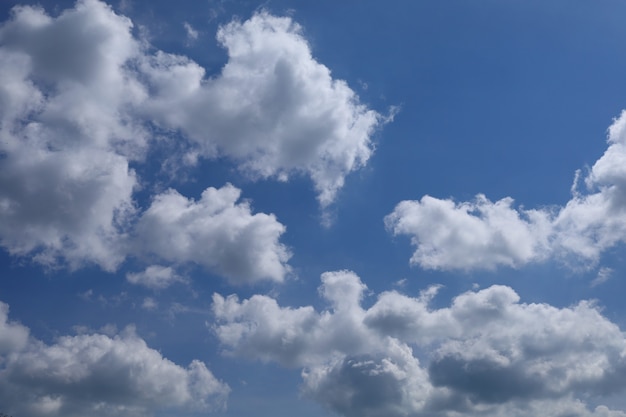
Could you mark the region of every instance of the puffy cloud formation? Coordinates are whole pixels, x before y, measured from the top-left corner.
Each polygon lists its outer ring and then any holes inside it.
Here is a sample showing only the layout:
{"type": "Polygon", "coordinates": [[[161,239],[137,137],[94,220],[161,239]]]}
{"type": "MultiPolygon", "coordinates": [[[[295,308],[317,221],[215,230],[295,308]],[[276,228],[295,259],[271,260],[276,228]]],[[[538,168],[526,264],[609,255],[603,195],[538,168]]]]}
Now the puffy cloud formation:
{"type": "Polygon", "coordinates": [[[385,219],[386,226],[395,235],[409,235],[416,250],[411,258],[411,263],[429,269],[493,269],[500,265],[516,267],[531,262],[542,261],[553,255],[568,264],[595,265],[605,250],[626,240],[626,136],[626,111],[610,126],[608,138],[609,146],[605,153],[593,166],[584,180],[588,193],[580,193],[577,186],[581,172],[577,172],[571,200],[563,207],[552,209],[525,210],[512,207],[513,200],[507,197],[494,203],[479,194],[473,202],[456,203],[449,199],[441,199],[425,196],[419,201],[401,201],[385,219]]]}
{"type": "Polygon", "coordinates": [[[393,213],[384,218],[387,225],[395,234],[407,234],[412,236],[412,242],[417,248],[411,259],[411,264],[418,264],[425,268],[434,268],[464,269],[479,268],[492,269],[498,265],[516,266],[545,256],[551,230],[551,223],[547,213],[540,211],[518,211],[511,207],[513,200],[508,197],[494,203],[482,195],[478,195],[475,201],[457,204],[450,200],[441,200],[426,195],[419,201],[403,201],[397,205],[393,213]]]}
{"type": "Polygon", "coordinates": [[[175,263],[194,262],[216,271],[235,283],[243,283],[261,279],[281,281],[290,270],[286,263],[291,255],[286,247],[279,242],[279,238],[285,230],[285,226],[278,222],[274,216],[260,213],[252,215],[250,205],[244,202],[236,203],[240,195],[240,190],[229,184],[219,189],[209,187],[203,192],[200,201],[189,200],[174,190],[170,190],[156,196],[150,207],[143,213],[136,226],[138,250],[155,254],[160,258],[175,263]]]}
{"type": "Polygon", "coordinates": [[[228,51],[229,60],[218,77],[204,80],[204,70],[195,63],[183,57],[161,54],[149,57],[142,67],[156,92],[147,105],[153,117],[171,127],[180,129],[197,143],[200,153],[207,156],[225,155],[238,162],[240,168],[254,177],[275,177],[284,181],[293,173],[307,174],[312,179],[322,206],[330,204],[341,187],[347,174],[365,164],[373,152],[371,137],[374,130],[384,121],[381,115],[359,103],[358,96],[341,80],[334,80],[328,68],[315,60],[299,26],[287,17],[276,17],[261,11],[245,22],[234,21],[219,30],[217,38],[228,51]]]}
{"type": "Polygon", "coordinates": [[[0,70],[3,80],[0,90],[0,243],[11,252],[18,255],[35,254],[40,263],[53,264],[62,257],[74,268],[85,262],[93,262],[108,270],[114,270],[125,256],[120,249],[124,231],[123,225],[134,211],[132,193],[137,182],[135,174],[129,167],[129,161],[138,158],[145,147],[146,135],[141,123],[123,109],[137,105],[144,93],[123,69],[123,64],[137,53],[137,44],[130,34],[131,22],[127,19],[116,15],[104,4],[94,1],[83,1],[53,20],[38,8],[16,7],[10,20],[0,27],[0,70]]]}
{"type": "Polygon", "coordinates": [[[626,389],[626,340],[618,326],[606,319],[592,303],[584,301],[571,307],[558,308],[545,304],[524,304],[510,287],[497,286],[458,295],[447,308],[432,309],[429,304],[437,291],[433,287],[415,298],[393,291],[382,293],[371,307],[363,309],[361,299],[366,287],[354,273],[346,271],[323,274],[320,293],[329,304],[328,309],[318,312],[311,306],[298,308],[280,307],[272,297],[256,295],[242,302],[235,296],[214,295],[213,310],[217,320],[214,331],[229,354],[303,368],[303,393],[345,416],[399,416],[418,415],[441,416],[497,416],[502,415],[529,416],[538,414],[550,416],[624,416],[603,406],[590,411],[583,400],[593,398],[596,403],[604,396],[622,392],[626,389]]]}
{"type": "Polygon", "coordinates": [[[0,384],[0,402],[3,406],[3,411],[27,417],[84,416],[145,416],[164,409],[179,413],[223,408],[230,389],[227,385],[217,380],[202,362],[194,360],[186,369],[162,357],[160,353],[146,345],[145,341],[136,335],[131,327],[112,337],[102,334],[88,334],[61,337],[52,345],[28,337],[28,329],[20,324],[9,322],[7,316],[8,306],[0,302],[0,384]]]}
{"type": "Polygon", "coordinates": [[[245,22],[234,21],[220,29],[216,38],[228,51],[228,60],[221,73],[206,79],[204,69],[187,57],[151,51],[131,34],[132,22],[98,0],[79,0],[74,7],[52,18],[41,8],[25,6],[14,7],[11,18],[0,26],[0,71],[3,75],[0,102],[0,245],[16,256],[30,256],[46,266],[66,265],[73,269],[90,262],[112,272],[132,253],[136,255],[138,243],[149,243],[147,251],[160,258],[157,262],[197,262],[238,282],[259,279],[282,280],[288,270],[286,249],[276,241],[285,229],[272,215],[252,214],[246,203],[236,203],[240,191],[231,186],[207,189],[198,202],[190,201],[171,190],[153,197],[152,205],[144,212],[133,197],[141,180],[130,164],[141,165],[146,154],[156,142],[152,138],[155,130],[170,137],[187,157],[179,160],[180,165],[203,158],[226,157],[252,178],[276,178],[286,181],[291,174],[307,174],[312,180],[322,207],[331,203],[349,173],[366,164],[373,151],[371,135],[384,121],[381,115],[365,107],[344,81],[332,79],[329,69],[315,60],[298,24],[261,11],[245,22]],[[152,239],[169,237],[177,242],[167,247],[152,239]],[[169,233],[156,236],[149,226],[159,226],[169,233]]]}

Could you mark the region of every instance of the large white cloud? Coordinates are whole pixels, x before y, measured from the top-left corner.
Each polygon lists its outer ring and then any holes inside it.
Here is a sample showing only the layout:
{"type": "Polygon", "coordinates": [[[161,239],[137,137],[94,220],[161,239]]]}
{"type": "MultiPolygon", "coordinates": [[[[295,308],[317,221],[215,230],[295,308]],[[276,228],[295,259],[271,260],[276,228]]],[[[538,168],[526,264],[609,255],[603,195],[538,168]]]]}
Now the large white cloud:
{"type": "Polygon", "coordinates": [[[179,415],[194,411],[207,411],[223,408],[230,389],[227,385],[216,379],[203,362],[194,360],[185,368],[173,363],[151,348],[130,328],[113,337],[98,333],[59,337],[54,344],[46,344],[33,338],[28,338],[28,329],[17,323],[9,322],[7,316],[8,306],[0,302],[0,402],[4,412],[26,417],[137,416],[152,415],[159,410],[168,410],[179,415]]]}
{"type": "Polygon", "coordinates": [[[148,209],[143,213],[136,226],[138,251],[155,254],[161,259],[176,263],[195,262],[219,273],[235,283],[242,283],[262,279],[282,281],[290,269],[286,263],[291,254],[278,239],[285,230],[285,226],[278,222],[274,216],[261,213],[252,214],[250,206],[245,202],[238,203],[240,190],[229,184],[219,189],[207,188],[198,201],[189,200],[174,190],[169,190],[156,196],[148,209]]]}
{"type": "Polygon", "coordinates": [[[494,203],[479,194],[474,201],[457,203],[450,199],[442,199],[426,196],[418,201],[408,200],[400,202],[385,219],[386,227],[395,235],[408,235],[416,248],[410,263],[429,269],[493,269],[499,266],[517,267],[532,262],[539,262],[552,257],[574,266],[588,266],[596,264],[605,250],[626,240],[626,133],[626,112],[609,127],[609,147],[605,153],[593,166],[584,180],[587,189],[585,193],[578,190],[579,171],[576,175],[572,198],[565,206],[546,209],[529,210],[513,207],[513,200],[507,197],[494,203]]]}
{"type": "Polygon", "coordinates": [[[276,177],[285,181],[293,172],[311,176],[322,206],[330,204],[343,184],[346,175],[364,165],[373,152],[372,133],[384,121],[380,114],[360,104],[357,96],[344,81],[332,79],[329,69],[315,60],[299,26],[288,17],[276,17],[261,11],[245,22],[234,21],[218,30],[218,40],[228,51],[228,61],[220,74],[213,78],[205,79],[203,69],[187,58],[158,53],[144,62],[143,71],[149,76],[156,95],[147,105],[153,117],[188,134],[199,146],[199,151],[206,156],[225,155],[237,161],[241,169],[254,177],[276,177]]]}
{"type": "Polygon", "coordinates": [[[545,407],[547,415],[560,415],[567,409],[573,410],[571,416],[613,415],[601,408],[591,412],[584,404],[588,399],[597,404],[605,396],[626,391],[626,340],[619,327],[603,316],[593,303],[585,301],[571,307],[559,308],[544,304],[524,304],[510,287],[498,286],[458,295],[449,307],[432,309],[429,302],[436,293],[436,288],[429,289],[416,299],[394,291],[382,293],[371,307],[364,309],[360,304],[365,288],[356,275],[347,271],[323,274],[320,292],[329,304],[329,308],[319,312],[310,306],[297,308],[280,307],[272,297],[257,295],[247,300],[215,295],[213,307],[217,322],[214,331],[226,349],[227,354],[280,363],[284,365],[303,368],[303,393],[346,416],[391,416],[424,415],[440,416],[467,415],[535,415],[530,411],[545,407]]]}
{"type": "Polygon", "coordinates": [[[14,255],[29,256],[46,265],[68,264],[73,269],[90,262],[114,271],[129,254],[156,255],[155,263],[196,262],[239,282],[261,279],[282,280],[290,268],[285,264],[289,253],[277,240],[285,229],[272,215],[252,214],[246,203],[236,203],[239,191],[228,185],[218,190],[208,189],[198,202],[189,201],[172,190],[155,196],[146,212],[135,203],[134,192],[146,183],[129,166],[141,164],[153,143],[152,134],[169,135],[173,145],[188,156],[177,161],[181,165],[199,158],[227,157],[252,178],[274,177],[284,181],[292,174],[310,175],[322,206],[330,205],[348,173],[364,165],[373,152],[372,133],[384,121],[380,114],[365,107],[344,81],[332,79],[329,69],[315,60],[299,26],[289,18],[280,18],[261,11],[245,22],[235,21],[219,29],[218,40],[228,51],[228,60],[221,73],[207,79],[204,69],[188,58],[153,50],[132,35],[132,22],[98,0],[81,0],[54,18],[38,7],[15,7],[9,20],[0,25],[0,68],[4,79],[0,91],[0,244],[14,255]],[[226,206],[213,209],[211,199],[227,198],[226,206]],[[173,236],[180,246],[156,240],[173,236]],[[169,235],[159,234],[148,225],[166,228],[169,235]],[[160,217],[168,209],[173,218],[160,217]],[[147,244],[146,250],[137,250],[140,243],[147,244]]]}

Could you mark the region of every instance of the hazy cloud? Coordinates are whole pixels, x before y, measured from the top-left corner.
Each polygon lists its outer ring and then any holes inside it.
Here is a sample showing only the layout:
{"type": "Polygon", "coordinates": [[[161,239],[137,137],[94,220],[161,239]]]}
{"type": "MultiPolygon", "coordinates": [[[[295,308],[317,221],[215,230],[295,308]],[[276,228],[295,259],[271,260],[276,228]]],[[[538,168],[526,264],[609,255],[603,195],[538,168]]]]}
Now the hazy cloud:
{"type": "Polygon", "coordinates": [[[165,267],[158,265],[151,265],[141,272],[137,273],[127,273],[126,276],[127,280],[132,283],[154,289],[161,289],[166,288],[174,283],[184,281],[184,279],[176,273],[174,269],[170,267],[165,267]]]}
{"type": "Polygon", "coordinates": [[[185,21],[183,25],[187,35],[187,40],[190,44],[191,43],[197,40],[199,36],[199,32],[191,26],[192,25],[185,21]]]}

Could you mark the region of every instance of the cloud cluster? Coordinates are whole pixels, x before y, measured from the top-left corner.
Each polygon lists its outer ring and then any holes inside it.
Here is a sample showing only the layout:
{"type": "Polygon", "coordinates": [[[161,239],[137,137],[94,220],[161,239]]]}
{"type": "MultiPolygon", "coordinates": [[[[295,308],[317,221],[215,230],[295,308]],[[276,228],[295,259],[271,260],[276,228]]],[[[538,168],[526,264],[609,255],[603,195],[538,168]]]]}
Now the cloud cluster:
{"type": "Polygon", "coordinates": [[[159,410],[170,410],[179,413],[223,408],[230,389],[227,385],[216,379],[203,362],[194,359],[186,369],[173,363],[151,348],[130,328],[114,336],[95,333],[61,337],[49,345],[28,336],[28,329],[17,323],[8,321],[8,306],[0,302],[0,384],[0,400],[4,412],[32,417],[81,416],[109,416],[113,415],[140,416],[150,415],[159,410]]]}
{"type": "Polygon", "coordinates": [[[425,195],[420,201],[405,200],[399,203],[385,219],[386,226],[395,235],[408,235],[416,248],[410,263],[429,269],[493,269],[499,266],[517,267],[532,262],[539,262],[553,256],[567,264],[579,266],[595,265],[604,251],[618,243],[626,241],[626,171],[624,163],[626,159],[626,111],[609,128],[608,140],[609,147],[583,180],[587,190],[583,193],[578,190],[580,171],[576,174],[572,199],[564,206],[559,208],[528,210],[513,207],[513,201],[509,196],[494,203],[479,194],[474,201],[457,203],[450,199],[440,199],[425,195]]]}
{"type": "Polygon", "coordinates": [[[0,90],[0,245],[13,255],[30,256],[46,266],[67,265],[74,269],[90,262],[112,272],[129,256],[144,252],[136,247],[146,244],[158,263],[196,262],[239,283],[261,279],[282,280],[288,270],[288,252],[278,239],[285,229],[272,215],[254,214],[246,203],[236,203],[240,191],[228,184],[220,189],[207,188],[199,201],[188,200],[173,190],[154,196],[150,208],[139,207],[135,198],[136,189],[150,179],[140,178],[132,166],[142,166],[147,153],[157,145],[156,136],[167,138],[184,158],[175,158],[178,169],[202,159],[227,158],[252,179],[273,177],[283,180],[296,173],[311,177],[322,206],[330,205],[348,173],[364,165],[373,151],[371,135],[384,118],[364,106],[344,81],[332,79],[329,69],[314,59],[300,27],[288,18],[279,18],[261,11],[245,22],[234,21],[219,30],[217,37],[228,53],[228,60],[221,73],[207,79],[204,69],[187,57],[156,51],[132,35],[132,22],[98,0],[79,0],[74,7],[52,18],[41,7],[15,6],[10,19],[0,25],[0,70],[3,80],[0,90]],[[155,236],[152,227],[161,227],[169,233],[155,236]],[[153,239],[169,239],[173,240],[168,248],[153,239]]]}
{"type": "Polygon", "coordinates": [[[429,302],[436,294],[436,288],[429,288],[416,299],[394,291],[382,293],[371,307],[364,309],[360,303],[366,287],[354,273],[346,271],[323,274],[320,293],[329,304],[329,308],[319,312],[310,306],[297,308],[281,307],[271,297],[258,295],[242,301],[235,296],[214,295],[213,310],[217,320],[214,331],[229,354],[303,368],[303,393],[345,416],[404,416],[411,415],[452,416],[459,411],[468,416],[533,415],[529,410],[543,410],[540,415],[559,416],[567,409],[575,416],[625,415],[600,407],[591,412],[582,400],[591,397],[597,399],[626,390],[626,340],[618,326],[606,319],[592,303],[584,301],[568,308],[558,308],[545,304],[524,304],[510,287],[496,286],[456,296],[449,307],[432,309],[429,302]]]}

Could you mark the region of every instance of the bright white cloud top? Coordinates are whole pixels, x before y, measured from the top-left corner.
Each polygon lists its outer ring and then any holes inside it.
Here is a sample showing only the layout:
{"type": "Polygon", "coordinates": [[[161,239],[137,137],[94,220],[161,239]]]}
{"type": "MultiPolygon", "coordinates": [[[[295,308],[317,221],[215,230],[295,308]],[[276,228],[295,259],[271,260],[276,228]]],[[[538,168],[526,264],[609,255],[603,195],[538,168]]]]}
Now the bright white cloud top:
{"type": "Polygon", "coordinates": [[[581,179],[577,170],[572,191],[572,199],[563,207],[527,210],[513,208],[513,199],[508,197],[493,203],[483,195],[478,195],[474,201],[457,203],[450,199],[440,199],[425,195],[420,201],[407,200],[400,202],[384,220],[388,228],[394,235],[409,235],[416,250],[411,258],[411,263],[432,269],[493,269],[499,266],[519,267],[527,263],[543,261],[551,257],[561,258],[566,263],[587,266],[597,264],[601,253],[626,240],[626,164],[626,112],[622,114],[609,128],[608,142],[609,147],[601,158],[597,160],[585,177],[581,179]],[[584,183],[586,191],[579,190],[579,179],[584,183]]]}
{"type": "Polygon", "coordinates": [[[285,228],[273,215],[259,214],[252,215],[249,205],[245,203],[236,204],[241,192],[230,184],[219,189],[208,188],[203,193],[199,202],[190,201],[172,189],[155,197],[149,208],[143,213],[136,226],[137,239],[135,243],[141,250],[158,255],[159,258],[176,263],[193,262],[215,270],[235,283],[243,283],[258,279],[283,280],[289,269],[286,263],[290,256],[288,249],[278,241],[285,228]]]}
{"type": "Polygon", "coordinates": [[[337,2],[274,0],[261,10],[247,1],[209,2],[50,0],[40,5],[0,4],[0,414],[15,417],[197,417],[201,416],[316,417],[626,417],[626,310],[622,298],[626,265],[626,110],[610,123],[624,103],[626,61],[615,52],[626,35],[618,3],[566,5],[567,0],[514,2],[414,2],[398,5],[367,0],[360,12],[337,2]],[[549,153],[547,164],[513,169],[508,152],[522,158],[549,153]],[[575,172],[569,195],[566,177],[575,172]],[[608,149],[601,140],[608,124],[608,149]]]}
{"type": "Polygon", "coordinates": [[[253,177],[275,177],[284,181],[293,173],[308,174],[314,182],[320,204],[325,207],[333,201],[347,174],[365,165],[373,151],[371,134],[384,121],[382,116],[360,104],[355,94],[344,81],[333,79],[328,68],[314,60],[298,25],[289,18],[280,18],[261,12],[244,22],[233,21],[219,30],[217,38],[228,51],[229,60],[218,77],[205,79],[204,70],[195,63],[182,57],[160,54],[150,58],[143,68],[156,92],[155,97],[145,104],[152,117],[170,127],[180,129],[197,143],[196,151],[205,156],[225,155],[237,161],[241,169],[253,177]]]}

